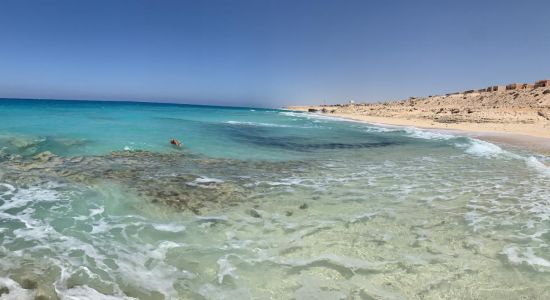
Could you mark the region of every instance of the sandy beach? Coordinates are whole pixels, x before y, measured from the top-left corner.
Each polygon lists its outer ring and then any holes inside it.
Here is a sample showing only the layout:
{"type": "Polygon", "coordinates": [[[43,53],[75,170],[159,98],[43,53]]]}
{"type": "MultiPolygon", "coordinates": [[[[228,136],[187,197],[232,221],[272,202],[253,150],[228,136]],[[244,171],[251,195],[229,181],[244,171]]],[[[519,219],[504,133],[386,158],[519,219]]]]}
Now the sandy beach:
{"type": "Polygon", "coordinates": [[[511,90],[500,92],[490,92],[424,97],[370,104],[362,103],[309,106],[292,106],[287,108],[292,110],[307,111],[364,122],[380,124],[443,130],[459,133],[489,141],[504,143],[521,147],[525,147],[543,153],[550,153],[550,88],[537,88],[528,90],[511,90]]]}

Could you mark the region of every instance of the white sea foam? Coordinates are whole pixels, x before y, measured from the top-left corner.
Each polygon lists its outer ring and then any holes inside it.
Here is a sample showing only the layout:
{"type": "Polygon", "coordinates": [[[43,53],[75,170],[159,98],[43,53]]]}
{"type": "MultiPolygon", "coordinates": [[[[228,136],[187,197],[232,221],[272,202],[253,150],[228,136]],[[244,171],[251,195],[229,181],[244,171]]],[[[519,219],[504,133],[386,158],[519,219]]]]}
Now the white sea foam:
{"type": "Polygon", "coordinates": [[[60,200],[59,195],[56,191],[51,189],[59,185],[53,183],[47,187],[32,186],[26,189],[19,189],[17,190],[12,186],[8,184],[1,184],[8,190],[1,196],[9,195],[13,195],[9,200],[5,200],[4,204],[0,206],[0,211],[5,211],[12,208],[18,208],[23,207],[31,203],[42,202],[49,202],[56,201],[60,200]]]}
{"type": "Polygon", "coordinates": [[[494,157],[506,153],[503,149],[496,145],[491,143],[475,139],[471,139],[468,148],[464,151],[467,153],[473,155],[485,157],[494,157]]]}
{"type": "Polygon", "coordinates": [[[452,139],[457,137],[457,136],[440,132],[429,130],[422,130],[417,128],[411,127],[407,127],[403,129],[407,134],[410,137],[422,139],[433,140],[447,140],[452,139]]]}
{"type": "Polygon", "coordinates": [[[195,179],[194,182],[199,183],[222,183],[225,181],[220,179],[214,178],[210,178],[205,176],[201,176],[201,177],[195,179]]]}
{"type": "Polygon", "coordinates": [[[550,177],[550,166],[545,165],[545,164],[540,161],[535,157],[533,156],[529,156],[531,157],[526,158],[526,164],[530,167],[536,170],[542,175],[550,177]]]}
{"type": "Polygon", "coordinates": [[[237,121],[233,121],[231,120],[226,122],[227,124],[238,125],[249,126],[268,127],[282,127],[280,128],[294,127],[290,125],[279,124],[267,123],[255,122],[237,121]]]}
{"type": "Polygon", "coordinates": [[[405,132],[407,136],[414,138],[433,140],[447,140],[459,137],[459,136],[441,132],[436,130],[426,130],[413,127],[394,126],[392,125],[372,123],[358,120],[352,120],[340,117],[328,116],[319,114],[302,112],[290,112],[286,111],[279,114],[294,117],[300,117],[308,119],[337,121],[354,122],[364,124],[366,132],[405,132]]]}
{"type": "Polygon", "coordinates": [[[503,149],[497,145],[484,141],[470,138],[468,144],[461,144],[459,143],[455,144],[457,147],[464,148],[466,153],[477,156],[487,158],[500,158],[520,160],[524,160],[527,166],[538,172],[541,175],[550,177],[550,167],[541,162],[540,160],[533,156],[525,157],[509,151],[503,149]]]}
{"type": "Polygon", "coordinates": [[[448,140],[458,138],[462,136],[450,134],[435,130],[420,129],[415,127],[392,126],[384,124],[368,123],[370,125],[375,125],[373,126],[366,126],[366,131],[369,132],[392,133],[404,133],[408,137],[427,140],[448,140]]]}
{"type": "Polygon", "coordinates": [[[158,231],[171,232],[177,233],[178,232],[182,232],[186,230],[186,228],[184,225],[180,224],[155,224],[151,225],[158,231]]]}
{"type": "Polygon", "coordinates": [[[456,143],[455,146],[465,149],[465,153],[476,156],[487,158],[495,158],[518,159],[526,159],[519,155],[509,151],[503,149],[499,146],[489,142],[476,139],[472,138],[468,138],[468,143],[456,143]]]}
{"type": "Polygon", "coordinates": [[[132,299],[136,299],[136,298],[124,296],[120,296],[106,295],[101,293],[94,289],[88,286],[84,285],[82,286],[78,286],[73,288],[62,290],[60,291],[60,295],[62,299],[73,300],[97,300],[101,299],[108,300],[120,300],[122,299],[127,300],[132,299]]]}
{"type": "Polygon", "coordinates": [[[360,129],[365,129],[365,131],[370,132],[384,133],[391,132],[398,132],[402,129],[393,127],[371,123],[367,123],[369,124],[365,124],[365,126],[356,126],[360,129]]]}
{"type": "Polygon", "coordinates": [[[540,160],[533,156],[525,157],[503,149],[496,145],[488,142],[475,139],[469,139],[471,143],[467,144],[457,144],[455,145],[462,148],[466,148],[465,152],[472,155],[488,158],[504,158],[511,159],[524,160],[527,166],[538,172],[540,174],[544,176],[550,176],[550,167],[541,162],[540,160]]]}
{"type": "Polygon", "coordinates": [[[105,208],[106,207],[102,206],[98,208],[95,208],[89,209],[90,213],[90,217],[92,217],[96,215],[100,215],[100,214],[104,213],[105,209],[105,208]]]}
{"type": "Polygon", "coordinates": [[[484,220],[488,218],[488,216],[481,215],[480,213],[474,210],[466,213],[465,213],[464,217],[468,224],[473,228],[474,232],[477,231],[483,227],[483,225],[482,224],[484,220]]]}
{"type": "Polygon", "coordinates": [[[510,263],[514,265],[526,264],[532,267],[536,270],[542,272],[546,272],[550,271],[550,261],[536,255],[532,247],[528,247],[521,251],[518,247],[514,246],[510,246],[505,248],[502,252],[507,258],[510,263]]]}
{"type": "Polygon", "coordinates": [[[258,182],[258,184],[264,183],[271,186],[285,186],[302,185],[302,183],[307,179],[297,178],[285,178],[278,181],[258,182]]]}
{"type": "Polygon", "coordinates": [[[0,183],[0,197],[3,197],[13,195],[14,191],[15,193],[16,188],[12,185],[4,183],[0,183]]]}
{"type": "Polygon", "coordinates": [[[11,279],[6,277],[0,277],[0,288],[3,287],[7,288],[9,291],[9,293],[0,295],[0,299],[5,300],[16,300],[33,299],[34,292],[33,290],[23,289],[18,283],[11,279]]]}
{"type": "Polygon", "coordinates": [[[217,273],[218,283],[222,284],[225,278],[225,277],[229,277],[238,278],[238,276],[233,272],[236,271],[236,267],[229,261],[229,255],[226,255],[217,260],[217,263],[219,268],[217,273]]]}
{"type": "Polygon", "coordinates": [[[332,116],[328,116],[319,114],[303,112],[283,111],[284,112],[279,112],[280,115],[284,115],[284,116],[310,119],[317,120],[323,120],[340,121],[349,122],[353,122],[355,121],[351,120],[345,118],[332,116]]]}
{"type": "Polygon", "coordinates": [[[187,181],[186,185],[199,187],[204,188],[213,188],[213,184],[219,184],[224,182],[224,180],[219,179],[215,178],[211,178],[204,176],[196,178],[194,181],[188,182],[187,181]]]}

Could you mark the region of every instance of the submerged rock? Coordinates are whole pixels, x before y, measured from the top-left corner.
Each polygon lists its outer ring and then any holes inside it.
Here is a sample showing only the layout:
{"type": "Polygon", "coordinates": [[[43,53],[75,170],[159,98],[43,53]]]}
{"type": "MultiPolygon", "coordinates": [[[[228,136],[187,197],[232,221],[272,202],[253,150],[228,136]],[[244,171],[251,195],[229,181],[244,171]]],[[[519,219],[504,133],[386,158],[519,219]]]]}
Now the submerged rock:
{"type": "Polygon", "coordinates": [[[59,298],[57,295],[53,286],[39,286],[36,291],[35,295],[34,300],[58,300],[59,298]]]}
{"type": "Polygon", "coordinates": [[[50,161],[51,159],[55,157],[55,155],[49,151],[45,151],[33,156],[33,159],[38,160],[44,162],[50,161]]]}
{"type": "Polygon", "coordinates": [[[27,276],[20,278],[20,284],[22,288],[27,289],[36,289],[38,285],[37,280],[36,278],[28,276],[27,276]]]}
{"type": "Polygon", "coordinates": [[[252,209],[248,211],[248,214],[251,216],[255,218],[259,218],[263,217],[254,209],[252,209]]]}
{"type": "Polygon", "coordinates": [[[8,288],[4,286],[0,286],[0,296],[2,296],[4,294],[8,294],[10,292],[8,288]]]}
{"type": "MultiPolygon", "coordinates": [[[[108,182],[118,185],[131,194],[136,195],[151,203],[169,206],[178,210],[188,210],[199,215],[203,209],[216,208],[221,208],[244,200],[247,192],[242,183],[243,179],[227,180],[199,176],[192,173],[215,173],[217,177],[231,176],[230,171],[238,175],[243,167],[243,163],[239,161],[217,159],[208,159],[176,153],[162,154],[144,151],[129,151],[113,152],[109,155],[101,156],[67,157],[57,156],[47,151],[34,156],[30,159],[23,159],[19,161],[5,161],[0,163],[0,167],[5,167],[9,171],[4,174],[4,179],[20,187],[25,187],[53,182],[73,182],[91,186],[108,182]]],[[[270,167],[274,165],[252,163],[245,166],[253,169],[270,167]]]]}
{"type": "Polygon", "coordinates": [[[11,145],[12,145],[19,149],[27,149],[33,147],[34,147],[45,141],[45,139],[36,139],[32,138],[18,137],[19,138],[14,138],[9,141],[11,145]]]}
{"type": "MultiPolygon", "coordinates": [[[[107,183],[116,185],[129,194],[143,199],[145,203],[164,205],[179,211],[190,211],[196,214],[200,214],[210,210],[217,210],[250,200],[249,195],[251,191],[259,189],[270,189],[271,185],[259,186],[255,182],[274,182],[285,176],[291,176],[296,169],[302,172],[308,163],[294,161],[290,162],[249,161],[227,159],[211,158],[179,152],[167,153],[159,153],[139,151],[116,151],[107,155],[70,157],[59,156],[47,151],[38,154],[33,157],[7,161],[0,161],[0,169],[7,170],[2,174],[3,180],[18,187],[27,187],[45,184],[49,182],[66,183],[75,183],[93,187],[107,183]],[[243,178],[243,173],[248,175],[243,178]]],[[[299,207],[303,209],[307,208],[307,204],[299,207]]]]}

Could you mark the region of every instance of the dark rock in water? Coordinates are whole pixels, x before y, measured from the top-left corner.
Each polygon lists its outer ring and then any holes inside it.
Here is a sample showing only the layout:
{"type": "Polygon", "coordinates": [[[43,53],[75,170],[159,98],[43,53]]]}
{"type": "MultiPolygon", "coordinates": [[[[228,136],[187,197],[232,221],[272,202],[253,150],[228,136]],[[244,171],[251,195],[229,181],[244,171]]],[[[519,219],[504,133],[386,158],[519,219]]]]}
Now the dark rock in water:
{"type": "Polygon", "coordinates": [[[252,209],[248,211],[249,215],[255,218],[261,218],[261,215],[254,209],[252,209]]]}
{"type": "Polygon", "coordinates": [[[309,206],[305,203],[304,203],[298,207],[303,210],[303,209],[307,209],[308,207],[309,206]]]}
{"type": "Polygon", "coordinates": [[[4,294],[8,294],[9,293],[9,289],[7,287],[3,286],[1,287],[0,288],[0,296],[4,294]]]}
{"type": "Polygon", "coordinates": [[[293,212],[291,211],[286,211],[285,214],[285,216],[292,216],[293,214],[293,212]]]}
{"type": "Polygon", "coordinates": [[[21,282],[20,284],[22,288],[27,289],[36,289],[38,284],[37,283],[36,279],[29,277],[23,277],[22,279],[21,277],[21,282]]]}
{"type": "Polygon", "coordinates": [[[319,111],[318,109],[310,108],[309,107],[308,112],[310,112],[315,113],[319,111]]]}

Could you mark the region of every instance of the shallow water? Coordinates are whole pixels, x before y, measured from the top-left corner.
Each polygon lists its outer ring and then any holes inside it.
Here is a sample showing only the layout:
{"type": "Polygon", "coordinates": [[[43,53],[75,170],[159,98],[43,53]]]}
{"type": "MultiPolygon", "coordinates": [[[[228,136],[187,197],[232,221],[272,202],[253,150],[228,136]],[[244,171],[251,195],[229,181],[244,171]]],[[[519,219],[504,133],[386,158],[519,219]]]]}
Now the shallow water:
{"type": "Polygon", "coordinates": [[[413,129],[388,128],[293,112],[255,109],[119,103],[25,102],[13,100],[0,103],[0,299],[32,299],[38,295],[68,299],[293,299],[550,299],[550,158],[472,139],[413,129]],[[167,141],[174,136],[186,145],[182,150],[171,148],[167,141]]]}

